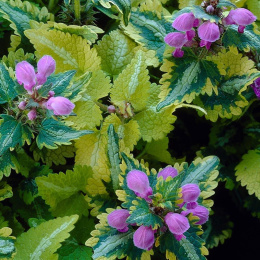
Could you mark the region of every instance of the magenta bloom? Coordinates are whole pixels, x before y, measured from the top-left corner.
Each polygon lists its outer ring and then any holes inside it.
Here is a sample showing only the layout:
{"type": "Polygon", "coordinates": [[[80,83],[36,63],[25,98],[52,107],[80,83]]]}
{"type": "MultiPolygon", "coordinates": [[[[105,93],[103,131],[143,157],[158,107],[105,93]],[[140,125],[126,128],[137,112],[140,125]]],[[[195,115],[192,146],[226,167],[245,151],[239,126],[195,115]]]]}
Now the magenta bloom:
{"type": "Polygon", "coordinates": [[[148,177],[144,172],[137,170],[131,170],[127,175],[126,179],[128,188],[134,191],[137,196],[143,198],[147,201],[150,202],[152,201],[148,196],[152,195],[152,189],[150,186],[148,177]]]}
{"type": "Polygon", "coordinates": [[[152,249],[154,242],[154,231],[151,227],[147,227],[142,225],[136,230],[133,236],[133,241],[135,246],[141,249],[148,250],[148,251],[152,249]]]}
{"type": "Polygon", "coordinates": [[[38,72],[36,76],[37,77],[37,81],[38,85],[42,85],[46,82],[47,78],[48,77],[55,71],[56,63],[54,59],[50,56],[49,55],[45,55],[39,60],[37,64],[37,68],[38,72]]]}
{"type": "Polygon", "coordinates": [[[32,121],[36,119],[37,115],[37,113],[35,109],[31,109],[33,110],[30,110],[28,114],[27,113],[28,119],[32,121]]]}
{"type": "Polygon", "coordinates": [[[203,24],[199,26],[198,30],[198,34],[201,40],[202,40],[200,43],[200,47],[206,46],[206,47],[209,51],[212,42],[214,42],[220,38],[220,31],[218,25],[209,21],[205,22],[203,24]]]}
{"type": "MultiPolygon", "coordinates": [[[[184,216],[178,213],[174,213],[170,212],[165,217],[165,221],[167,225],[168,226],[170,231],[175,235],[181,235],[189,229],[190,225],[188,220],[187,217],[184,216]]],[[[180,238],[179,236],[178,238],[180,238]]]]}
{"type": "Polygon", "coordinates": [[[231,10],[229,14],[224,20],[224,21],[227,25],[234,24],[238,25],[238,31],[239,33],[243,33],[246,26],[253,23],[257,18],[253,13],[248,10],[244,8],[237,8],[239,9],[231,10]]]}
{"type": "Polygon", "coordinates": [[[194,21],[196,26],[197,22],[197,20],[193,14],[193,13],[189,12],[191,13],[186,13],[182,14],[175,19],[172,25],[173,27],[179,31],[185,31],[183,32],[190,31],[194,26],[194,21]]]}
{"type": "Polygon", "coordinates": [[[196,202],[191,202],[187,203],[187,207],[186,205],[187,209],[193,209],[197,207],[198,205],[198,203],[196,202]]]}
{"type": "Polygon", "coordinates": [[[213,13],[215,10],[213,6],[212,5],[208,5],[210,6],[207,6],[206,11],[208,13],[213,14],[213,13]]]}
{"type": "Polygon", "coordinates": [[[180,213],[184,216],[189,215],[187,214],[191,213],[195,216],[199,217],[199,221],[195,223],[199,225],[206,223],[208,219],[209,215],[209,210],[206,208],[202,206],[198,205],[196,208],[187,210],[180,213]]]}
{"type": "Polygon", "coordinates": [[[71,113],[75,106],[70,100],[64,97],[63,97],[57,96],[59,97],[51,97],[46,103],[46,108],[53,111],[55,115],[68,115],[71,113]]]}
{"type": "Polygon", "coordinates": [[[119,209],[115,210],[109,214],[108,215],[107,217],[108,223],[111,227],[115,228],[120,232],[127,232],[128,230],[128,225],[126,222],[127,219],[130,215],[128,211],[129,210],[122,209],[119,209]]]}
{"type": "Polygon", "coordinates": [[[26,101],[21,101],[18,106],[19,109],[21,110],[25,110],[27,103],[26,101]]]}
{"type": "Polygon", "coordinates": [[[107,109],[110,114],[113,113],[117,112],[116,111],[116,109],[114,105],[109,105],[107,109]]]}
{"type": "Polygon", "coordinates": [[[187,36],[185,34],[178,32],[175,32],[167,34],[163,41],[167,42],[165,43],[171,46],[176,48],[174,52],[173,51],[173,56],[177,58],[179,58],[183,57],[184,53],[181,49],[186,42],[188,42],[187,36]]]}
{"type": "Polygon", "coordinates": [[[260,99],[260,76],[259,78],[255,80],[253,84],[251,86],[253,89],[258,99],[260,99]]]}
{"type": "Polygon", "coordinates": [[[26,61],[22,61],[17,64],[15,70],[17,80],[20,85],[22,85],[23,84],[25,89],[31,94],[32,92],[32,90],[36,83],[36,75],[34,69],[32,65],[26,61]]]}
{"type": "Polygon", "coordinates": [[[198,185],[196,184],[187,184],[183,186],[182,187],[182,198],[185,203],[190,202],[196,202],[200,194],[200,190],[198,185]]]}
{"type": "Polygon", "coordinates": [[[175,168],[170,166],[171,167],[167,167],[160,171],[157,176],[159,178],[161,175],[165,181],[166,179],[166,178],[170,176],[171,177],[173,178],[177,176],[178,174],[177,168],[176,170],[175,168]]]}

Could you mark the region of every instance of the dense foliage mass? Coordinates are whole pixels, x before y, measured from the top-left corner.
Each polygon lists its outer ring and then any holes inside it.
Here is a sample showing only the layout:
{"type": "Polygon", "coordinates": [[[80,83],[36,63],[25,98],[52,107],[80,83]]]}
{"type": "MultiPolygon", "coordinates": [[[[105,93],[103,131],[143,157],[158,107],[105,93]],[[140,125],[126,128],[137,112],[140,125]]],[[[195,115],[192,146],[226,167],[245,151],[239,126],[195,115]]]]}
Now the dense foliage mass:
{"type": "MultiPolygon", "coordinates": [[[[84,259],[110,260],[117,259],[142,260],[146,259],[193,260],[205,259],[212,249],[231,237],[235,220],[228,208],[213,206],[213,200],[221,191],[230,196],[224,200],[230,205],[234,204],[242,212],[250,212],[255,219],[260,217],[260,40],[259,22],[260,18],[260,2],[256,0],[209,0],[205,1],[131,0],[34,0],[29,1],[13,0],[1,0],[0,5],[0,140],[0,258],[21,260],[84,259]]],[[[241,229],[247,239],[245,223],[241,229]]]]}

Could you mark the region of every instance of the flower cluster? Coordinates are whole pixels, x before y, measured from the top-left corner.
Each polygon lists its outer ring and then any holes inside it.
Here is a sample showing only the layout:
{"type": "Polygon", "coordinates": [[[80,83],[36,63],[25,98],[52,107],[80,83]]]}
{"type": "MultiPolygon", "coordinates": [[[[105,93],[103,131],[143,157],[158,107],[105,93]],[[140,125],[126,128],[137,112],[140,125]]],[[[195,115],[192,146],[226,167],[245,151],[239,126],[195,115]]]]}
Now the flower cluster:
{"type": "Polygon", "coordinates": [[[71,113],[75,106],[70,100],[64,97],[59,96],[55,97],[55,92],[50,90],[47,97],[42,97],[38,92],[46,82],[48,77],[55,71],[56,64],[54,59],[50,55],[45,55],[38,61],[37,66],[37,73],[35,73],[34,67],[29,63],[27,61],[23,61],[17,64],[15,70],[17,82],[24,87],[28,95],[19,103],[18,108],[25,111],[28,106],[29,100],[33,100],[33,102],[38,105],[30,109],[27,115],[29,120],[35,120],[37,116],[38,109],[45,109],[52,110],[55,115],[68,115],[71,113]]]}
{"type": "MultiPolygon", "coordinates": [[[[177,210],[173,212],[163,208],[159,215],[164,219],[165,226],[160,229],[166,231],[168,228],[178,241],[186,237],[184,234],[190,227],[189,221],[187,215],[191,213],[200,219],[194,224],[200,225],[205,223],[208,219],[209,213],[208,209],[202,206],[198,205],[197,200],[200,194],[200,190],[197,184],[186,184],[181,187],[181,197],[177,200],[181,199],[184,203],[177,205],[177,210]]],[[[131,170],[126,177],[126,181],[128,188],[132,190],[137,196],[146,200],[151,210],[155,206],[152,199],[153,191],[150,186],[148,177],[144,172],[137,170],[131,170]]],[[[149,250],[153,247],[157,230],[153,230],[151,226],[140,225],[134,233],[133,238],[134,245],[140,249],[149,250]]],[[[120,232],[126,232],[129,230],[127,220],[130,215],[129,211],[125,209],[116,209],[107,216],[108,223],[111,227],[115,228],[120,232]]],[[[168,178],[175,178],[178,174],[177,170],[173,167],[167,167],[158,173],[157,178],[162,177],[164,181],[168,178]]],[[[155,214],[155,211],[150,210],[155,214]]]]}
{"type": "MultiPolygon", "coordinates": [[[[238,25],[238,32],[243,33],[246,26],[253,23],[257,18],[249,10],[242,8],[238,8],[238,9],[230,11],[229,15],[225,18],[218,24],[209,20],[197,19],[192,12],[182,14],[177,17],[172,24],[173,28],[179,31],[170,33],[165,36],[164,41],[170,46],[175,47],[175,51],[173,52],[173,56],[177,58],[183,57],[184,52],[181,47],[198,47],[198,44],[201,48],[205,46],[209,51],[211,44],[215,42],[220,39],[221,35],[224,31],[223,26],[226,25],[230,25],[234,24],[238,25]]],[[[206,13],[212,14],[216,14],[222,17],[222,9],[203,1],[203,6],[206,13]]]]}

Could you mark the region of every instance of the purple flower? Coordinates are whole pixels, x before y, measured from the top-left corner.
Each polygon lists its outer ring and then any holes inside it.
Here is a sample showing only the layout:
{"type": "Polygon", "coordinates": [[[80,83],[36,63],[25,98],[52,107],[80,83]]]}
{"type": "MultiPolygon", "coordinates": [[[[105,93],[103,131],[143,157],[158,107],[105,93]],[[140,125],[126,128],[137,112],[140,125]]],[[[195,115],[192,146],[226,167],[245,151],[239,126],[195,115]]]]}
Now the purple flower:
{"type": "Polygon", "coordinates": [[[49,99],[50,97],[54,97],[55,93],[54,91],[49,91],[48,94],[49,99]]]}
{"type": "Polygon", "coordinates": [[[54,59],[50,56],[49,55],[45,55],[39,60],[37,64],[37,68],[38,72],[36,76],[37,77],[37,81],[38,85],[43,85],[46,81],[48,76],[49,76],[55,71],[56,63],[54,59]]]}
{"type": "Polygon", "coordinates": [[[27,90],[29,94],[32,94],[32,90],[36,83],[36,77],[35,72],[33,66],[26,61],[22,61],[17,64],[15,70],[17,80],[20,85],[22,85],[23,84],[25,89],[27,90]]]}
{"type": "Polygon", "coordinates": [[[71,113],[75,106],[70,100],[64,97],[63,97],[57,96],[59,97],[51,97],[46,103],[46,108],[53,111],[55,115],[68,115],[71,113]]]}
{"type": "Polygon", "coordinates": [[[187,184],[181,187],[182,191],[182,196],[183,202],[187,203],[190,202],[196,202],[200,194],[200,190],[198,185],[196,184],[187,184]]]}
{"type": "Polygon", "coordinates": [[[190,213],[191,213],[195,216],[199,217],[199,221],[195,223],[199,225],[206,223],[208,219],[209,215],[209,210],[206,208],[202,206],[199,205],[193,209],[189,209],[185,211],[183,211],[180,213],[184,216],[186,216],[190,213]]]}
{"type": "Polygon", "coordinates": [[[186,13],[182,14],[175,19],[172,25],[173,27],[179,31],[185,31],[183,32],[190,31],[194,26],[194,21],[196,26],[197,22],[197,20],[193,14],[193,13],[189,12],[191,13],[186,13]]]}
{"type": "Polygon", "coordinates": [[[186,42],[188,42],[187,36],[185,34],[178,32],[175,32],[167,34],[163,41],[167,42],[165,43],[171,46],[176,48],[174,52],[173,51],[173,56],[179,58],[183,57],[184,53],[181,49],[186,42]]]}
{"type": "Polygon", "coordinates": [[[137,196],[143,198],[147,201],[150,202],[152,201],[148,196],[152,195],[152,189],[150,186],[148,177],[144,172],[137,170],[131,170],[127,175],[126,179],[128,188],[134,191],[137,196]]]}
{"type": "Polygon", "coordinates": [[[109,105],[107,109],[110,114],[113,113],[117,112],[116,111],[116,109],[114,105],[109,105]]]}
{"type": "Polygon", "coordinates": [[[207,6],[206,11],[208,13],[213,14],[215,10],[213,6],[212,5],[208,5],[210,6],[207,6]]]}
{"type": "Polygon", "coordinates": [[[244,8],[239,8],[235,10],[231,10],[228,16],[224,19],[224,23],[228,25],[232,24],[236,24],[240,27],[238,27],[238,31],[239,33],[243,33],[246,26],[253,23],[257,18],[253,13],[248,10],[244,8]]]}
{"type": "Polygon", "coordinates": [[[187,203],[187,207],[186,205],[187,209],[193,209],[197,207],[198,205],[198,203],[196,202],[191,202],[187,203]]]}
{"type": "Polygon", "coordinates": [[[27,103],[26,101],[23,101],[19,103],[18,108],[21,110],[25,110],[27,103]]]}
{"type": "Polygon", "coordinates": [[[220,31],[218,25],[209,21],[205,22],[203,24],[199,26],[198,30],[198,34],[201,40],[202,40],[200,43],[200,47],[206,46],[206,47],[209,51],[212,42],[214,42],[220,38],[220,31]]]}
{"type": "MultiPolygon", "coordinates": [[[[188,220],[187,217],[184,216],[178,213],[174,213],[170,212],[165,217],[165,221],[170,231],[175,235],[179,235],[177,236],[183,235],[183,233],[187,231],[189,229],[190,225],[188,220]]],[[[180,238],[179,236],[178,239],[180,238]]]]}
{"type": "Polygon", "coordinates": [[[175,168],[170,166],[171,167],[167,167],[160,171],[157,176],[159,178],[161,175],[165,181],[166,179],[166,178],[170,176],[171,177],[173,178],[177,176],[178,174],[177,168],[176,170],[175,168]]]}
{"type": "Polygon", "coordinates": [[[257,96],[258,99],[260,99],[260,76],[259,78],[255,80],[253,84],[250,86],[252,87],[254,91],[256,96],[257,96]]]}
{"type": "Polygon", "coordinates": [[[32,121],[36,119],[37,115],[37,113],[35,109],[31,109],[33,110],[30,110],[28,114],[27,113],[28,119],[32,121]]]}
{"type": "Polygon", "coordinates": [[[126,222],[127,219],[130,215],[128,211],[129,210],[122,209],[119,209],[115,210],[109,214],[108,215],[107,217],[108,223],[111,227],[115,228],[120,232],[127,232],[128,230],[128,225],[126,222]]]}
{"type": "Polygon", "coordinates": [[[148,250],[148,251],[152,249],[154,242],[154,231],[151,227],[147,227],[142,225],[136,230],[133,236],[133,241],[135,246],[141,249],[148,250]]]}

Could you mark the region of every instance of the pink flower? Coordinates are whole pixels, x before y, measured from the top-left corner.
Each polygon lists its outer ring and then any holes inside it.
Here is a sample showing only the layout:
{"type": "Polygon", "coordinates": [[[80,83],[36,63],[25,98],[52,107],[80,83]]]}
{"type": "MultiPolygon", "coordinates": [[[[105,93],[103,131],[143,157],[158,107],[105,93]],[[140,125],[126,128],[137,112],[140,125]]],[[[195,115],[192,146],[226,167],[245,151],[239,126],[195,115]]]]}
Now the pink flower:
{"type": "Polygon", "coordinates": [[[136,230],[133,236],[133,241],[135,246],[141,249],[148,250],[148,251],[152,249],[154,242],[154,231],[151,227],[147,227],[142,225],[136,230]]]}
{"type": "Polygon", "coordinates": [[[165,181],[168,176],[169,178],[169,176],[173,178],[177,176],[178,175],[178,171],[173,167],[169,166],[171,167],[167,167],[160,171],[157,176],[159,178],[161,175],[165,181]]]}
{"type": "Polygon", "coordinates": [[[63,97],[57,96],[59,97],[51,97],[46,103],[46,108],[53,111],[55,115],[68,115],[71,113],[75,106],[70,100],[64,97],[63,97]]]}
{"type": "Polygon", "coordinates": [[[110,114],[113,113],[117,112],[116,111],[116,109],[114,105],[109,105],[107,109],[110,114]]]}
{"type": "Polygon", "coordinates": [[[260,99],[260,76],[259,78],[255,80],[253,84],[251,86],[253,89],[258,99],[260,99]]]}
{"type": "Polygon", "coordinates": [[[220,31],[218,25],[209,21],[205,22],[199,26],[198,30],[198,34],[201,40],[200,47],[206,46],[207,49],[210,49],[211,43],[214,42],[220,38],[220,31]]]}
{"type": "Polygon", "coordinates": [[[18,108],[21,110],[25,110],[27,103],[26,101],[23,101],[19,103],[18,108]]]}
{"type": "Polygon", "coordinates": [[[228,25],[232,24],[236,24],[240,27],[238,27],[238,31],[239,33],[243,33],[246,26],[253,23],[257,18],[253,13],[248,10],[244,8],[237,8],[239,9],[231,10],[228,16],[224,19],[224,23],[228,25]]]}
{"type": "Polygon", "coordinates": [[[147,201],[149,202],[153,201],[148,197],[151,195],[152,195],[152,189],[150,186],[148,177],[144,172],[137,170],[131,170],[127,175],[126,179],[128,188],[134,191],[137,196],[143,198],[147,201]]]}
{"type": "Polygon", "coordinates": [[[31,109],[33,110],[30,110],[28,114],[27,113],[28,119],[32,121],[36,119],[37,115],[37,113],[35,109],[31,109]]]}
{"type": "Polygon", "coordinates": [[[107,217],[108,223],[111,227],[115,228],[120,232],[127,232],[128,230],[128,225],[126,222],[127,219],[130,215],[128,211],[129,210],[122,209],[119,209],[115,210],[109,214],[108,215],[107,217]]]}
{"type": "Polygon", "coordinates": [[[28,93],[32,94],[32,90],[36,83],[36,77],[35,72],[33,66],[26,61],[22,61],[17,64],[15,70],[17,80],[20,85],[22,85],[23,84],[25,89],[29,92],[28,93]]]}
{"type": "Polygon", "coordinates": [[[174,52],[173,51],[173,56],[178,58],[183,57],[184,53],[181,49],[186,42],[188,42],[187,36],[185,34],[178,32],[175,32],[167,34],[163,41],[167,42],[165,43],[171,46],[176,48],[174,52]]]}
{"type": "Polygon", "coordinates": [[[49,55],[45,55],[39,60],[37,64],[37,68],[38,72],[36,76],[37,77],[37,81],[38,85],[42,85],[46,82],[47,78],[48,77],[55,71],[56,63],[54,59],[50,56],[49,55]]]}
{"type": "Polygon", "coordinates": [[[185,210],[187,211],[183,211],[180,213],[184,216],[186,216],[190,213],[191,213],[195,216],[199,217],[199,221],[195,223],[199,225],[206,223],[208,219],[209,215],[209,210],[206,208],[202,206],[199,205],[193,209],[185,210]]]}
{"type": "Polygon", "coordinates": [[[191,13],[186,13],[182,14],[175,19],[172,25],[173,27],[179,31],[185,31],[183,32],[190,31],[194,26],[194,21],[196,26],[197,22],[197,20],[193,14],[193,13],[189,12],[191,13]]]}
{"type": "Polygon", "coordinates": [[[196,202],[200,194],[200,190],[198,185],[196,184],[187,184],[181,187],[182,191],[182,198],[185,203],[190,202],[196,202]]]}
{"type": "Polygon", "coordinates": [[[181,237],[179,237],[180,236],[190,228],[190,225],[188,220],[187,217],[177,213],[175,213],[169,212],[165,217],[165,221],[170,230],[174,235],[178,235],[178,237],[176,239],[181,239],[181,237]]]}
{"type": "Polygon", "coordinates": [[[208,5],[210,6],[207,6],[206,11],[208,13],[213,14],[215,10],[213,6],[212,5],[208,5]]]}

